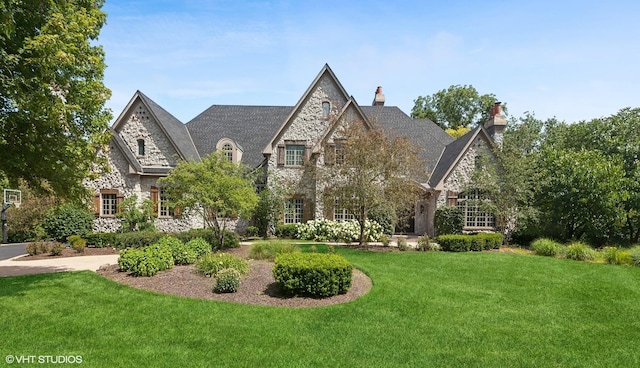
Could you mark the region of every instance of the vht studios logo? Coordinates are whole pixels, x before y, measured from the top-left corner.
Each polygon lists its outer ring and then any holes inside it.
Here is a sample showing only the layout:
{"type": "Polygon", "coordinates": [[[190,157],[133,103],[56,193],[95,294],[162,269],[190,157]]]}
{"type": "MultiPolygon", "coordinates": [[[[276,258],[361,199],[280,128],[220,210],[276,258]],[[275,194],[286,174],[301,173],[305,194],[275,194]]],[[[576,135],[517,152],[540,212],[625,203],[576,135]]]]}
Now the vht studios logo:
{"type": "Polygon", "coordinates": [[[48,364],[79,364],[83,362],[82,356],[76,356],[72,355],[66,356],[60,355],[56,356],[50,355],[7,355],[5,358],[6,363],[11,364],[33,363],[48,364]]]}

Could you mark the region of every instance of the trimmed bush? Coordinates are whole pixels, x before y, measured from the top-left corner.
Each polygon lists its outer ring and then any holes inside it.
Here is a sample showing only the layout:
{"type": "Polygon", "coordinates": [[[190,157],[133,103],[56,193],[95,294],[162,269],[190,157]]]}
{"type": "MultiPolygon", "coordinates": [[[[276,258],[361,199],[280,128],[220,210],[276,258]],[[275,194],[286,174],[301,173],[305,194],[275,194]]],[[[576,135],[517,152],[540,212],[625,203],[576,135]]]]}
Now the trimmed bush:
{"type": "Polygon", "coordinates": [[[72,235],[67,238],[67,240],[71,247],[73,249],[78,253],[83,253],[86,246],[86,240],[81,237],[78,235],[72,235]]]}
{"type": "Polygon", "coordinates": [[[119,233],[115,235],[115,239],[114,244],[115,248],[120,249],[124,249],[132,247],[135,248],[142,248],[147,247],[158,242],[165,234],[157,232],[147,231],[137,232],[119,233]]]}
{"type": "Polygon", "coordinates": [[[478,236],[476,237],[482,238],[485,240],[485,244],[483,250],[490,249],[498,249],[502,246],[504,239],[503,235],[499,233],[480,233],[475,235],[478,236]]]}
{"type": "Polygon", "coordinates": [[[213,277],[222,269],[232,268],[238,271],[242,275],[246,275],[249,271],[248,263],[243,259],[228,253],[214,253],[203,256],[196,263],[196,273],[211,277],[213,277]]]}
{"type": "Polygon", "coordinates": [[[87,240],[87,245],[92,246],[97,248],[101,248],[110,246],[114,246],[115,243],[116,233],[88,233],[83,237],[87,240]]]}
{"type": "Polygon", "coordinates": [[[532,248],[537,255],[554,257],[560,254],[563,246],[559,243],[547,238],[541,238],[532,242],[531,245],[532,248]]]}
{"type": "Polygon", "coordinates": [[[351,286],[352,282],[352,274],[353,266],[342,256],[335,254],[307,253],[291,253],[278,256],[275,260],[275,265],[273,269],[273,273],[276,281],[280,288],[288,293],[295,294],[304,294],[319,297],[326,297],[346,293],[351,286]]]}
{"type": "Polygon", "coordinates": [[[48,242],[44,241],[38,241],[36,242],[32,242],[27,244],[26,248],[26,252],[31,256],[48,253],[50,252],[50,246],[48,242]]]}
{"type": "Polygon", "coordinates": [[[49,237],[58,241],[65,241],[70,235],[78,235],[83,236],[92,230],[94,216],[87,208],[71,204],[64,204],[50,211],[44,219],[43,226],[49,237]]]}
{"type": "Polygon", "coordinates": [[[461,234],[464,224],[464,216],[462,212],[459,208],[452,206],[445,206],[441,207],[438,207],[435,213],[434,222],[435,230],[437,235],[461,234]]]}
{"type": "Polygon", "coordinates": [[[297,234],[297,228],[296,224],[279,224],[277,225],[276,226],[275,233],[276,237],[280,238],[295,239],[297,234]]]}
{"type": "Polygon", "coordinates": [[[144,256],[143,250],[135,248],[129,248],[120,252],[120,256],[118,259],[118,264],[121,271],[125,272],[129,272],[133,271],[144,256]]]}
{"type": "Polygon", "coordinates": [[[210,244],[205,239],[200,237],[197,237],[192,239],[185,243],[185,246],[194,251],[197,259],[207,254],[211,254],[212,248],[210,244]]]}
{"type": "Polygon", "coordinates": [[[50,253],[52,256],[56,256],[61,255],[65,247],[62,243],[58,242],[56,242],[50,246],[50,253]]]}
{"type": "Polygon", "coordinates": [[[258,227],[254,226],[248,226],[246,229],[246,235],[249,237],[258,237],[260,232],[258,227]]]}
{"type": "Polygon", "coordinates": [[[455,235],[442,235],[438,237],[438,241],[440,245],[442,250],[446,251],[455,252],[465,252],[471,250],[471,237],[468,235],[455,235]]]}
{"type": "Polygon", "coordinates": [[[216,278],[216,283],[214,288],[214,292],[221,293],[230,293],[237,292],[240,284],[240,273],[236,269],[230,268],[220,270],[215,276],[216,278]]]}
{"type": "MultiPolygon", "coordinates": [[[[200,228],[198,229],[191,229],[183,232],[172,234],[177,238],[186,243],[193,239],[198,238],[204,239],[208,243],[211,245],[218,244],[217,238],[213,229],[209,228],[200,228]]],[[[214,248],[210,248],[211,251],[214,248]]]]}
{"type": "Polygon", "coordinates": [[[569,259],[584,261],[588,260],[592,260],[596,257],[596,252],[592,248],[585,244],[580,242],[575,242],[570,244],[570,245],[566,247],[566,252],[565,257],[569,259]]]}
{"type": "Polygon", "coordinates": [[[607,263],[611,264],[620,265],[630,265],[634,264],[634,260],[630,251],[625,250],[615,247],[604,247],[602,250],[602,254],[607,263]]]}
{"type": "Polygon", "coordinates": [[[159,244],[155,244],[142,249],[132,248],[124,250],[119,257],[118,263],[121,271],[130,272],[134,276],[152,276],[163,270],[172,268],[174,263],[171,248],[167,245],[159,244]]]}
{"type": "Polygon", "coordinates": [[[219,246],[218,238],[216,238],[216,242],[213,244],[217,244],[216,249],[225,249],[236,248],[240,246],[240,238],[238,234],[233,231],[228,230],[224,230],[224,235],[223,244],[219,246]]]}
{"type": "Polygon", "coordinates": [[[157,244],[161,246],[165,246],[171,249],[172,256],[174,260],[174,265],[186,265],[195,263],[197,261],[198,257],[194,249],[188,247],[180,240],[172,236],[166,236],[162,238],[157,244]]]}
{"type": "Polygon", "coordinates": [[[297,245],[280,241],[267,241],[263,242],[258,242],[252,245],[249,252],[249,258],[259,260],[265,260],[274,261],[277,256],[281,254],[299,252],[301,251],[297,245]]]}

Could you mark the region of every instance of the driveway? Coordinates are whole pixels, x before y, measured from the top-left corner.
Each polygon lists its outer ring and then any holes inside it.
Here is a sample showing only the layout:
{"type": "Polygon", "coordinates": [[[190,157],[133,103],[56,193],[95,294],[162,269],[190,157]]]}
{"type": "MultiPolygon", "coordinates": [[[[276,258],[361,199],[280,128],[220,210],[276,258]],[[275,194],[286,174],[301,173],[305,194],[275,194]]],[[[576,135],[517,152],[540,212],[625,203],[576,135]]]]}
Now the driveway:
{"type": "Polygon", "coordinates": [[[15,243],[9,244],[0,245],[0,260],[4,260],[12,258],[21,255],[26,254],[26,249],[27,243],[15,243]]]}

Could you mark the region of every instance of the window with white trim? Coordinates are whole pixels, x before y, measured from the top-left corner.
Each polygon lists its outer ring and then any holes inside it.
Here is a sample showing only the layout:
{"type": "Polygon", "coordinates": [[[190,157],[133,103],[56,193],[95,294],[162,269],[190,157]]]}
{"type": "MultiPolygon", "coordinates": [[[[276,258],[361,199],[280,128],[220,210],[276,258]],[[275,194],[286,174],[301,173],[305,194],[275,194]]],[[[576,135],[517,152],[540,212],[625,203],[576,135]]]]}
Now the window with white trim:
{"type": "Polygon", "coordinates": [[[464,218],[464,228],[495,228],[495,218],[493,213],[487,211],[482,208],[482,202],[485,198],[479,190],[475,189],[459,194],[457,200],[457,207],[462,211],[464,218]]]}
{"type": "Polygon", "coordinates": [[[100,198],[101,196],[101,213],[100,211],[101,216],[115,216],[117,212],[117,193],[101,193],[100,198]]]}
{"type": "Polygon", "coordinates": [[[305,147],[304,145],[298,145],[290,144],[286,145],[285,152],[285,166],[303,166],[304,163],[305,147]]]}
{"type": "Polygon", "coordinates": [[[159,191],[158,200],[158,211],[159,217],[170,217],[174,216],[174,212],[173,209],[168,206],[167,202],[168,202],[164,189],[160,189],[159,191]]]}
{"type": "Polygon", "coordinates": [[[349,212],[344,208],[340,208],[336,207],[334,209],[334,220],[338,222],[342,222],[353,221],[355,218],[355,216],[349,212]]]}
{"type": "Polygon", "coordinates": [[[289,198],[285,200],[284,223],[288,224],[303,223],[304,200],[297,198],[289,198]]]}
{"type": "Polygon", "coordinates": [[[222,147],[222,149],[221,149],[223,157],[229,161],[229,162],[233,162],[233,148],[231,144],[229,143],[225,143],[222,147]]]}

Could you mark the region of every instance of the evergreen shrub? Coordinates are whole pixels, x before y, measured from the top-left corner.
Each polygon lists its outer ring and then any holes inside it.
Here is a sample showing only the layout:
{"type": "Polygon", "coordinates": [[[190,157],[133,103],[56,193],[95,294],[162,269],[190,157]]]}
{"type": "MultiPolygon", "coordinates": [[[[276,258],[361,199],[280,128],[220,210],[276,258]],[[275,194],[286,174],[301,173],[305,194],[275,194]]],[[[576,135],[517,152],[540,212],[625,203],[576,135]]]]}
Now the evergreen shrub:
{"type": "Polygon", "coordinates": [[[300,294],[309,295],[317,297],[326,297],[346,293],[352,284],[352,274],[353,266],[342,256],[335,254],[311,253],[288,253],[276,257],[273,272],[276,282],[283,291],[292,294],[300,294]]]}

